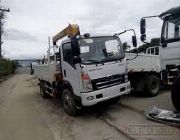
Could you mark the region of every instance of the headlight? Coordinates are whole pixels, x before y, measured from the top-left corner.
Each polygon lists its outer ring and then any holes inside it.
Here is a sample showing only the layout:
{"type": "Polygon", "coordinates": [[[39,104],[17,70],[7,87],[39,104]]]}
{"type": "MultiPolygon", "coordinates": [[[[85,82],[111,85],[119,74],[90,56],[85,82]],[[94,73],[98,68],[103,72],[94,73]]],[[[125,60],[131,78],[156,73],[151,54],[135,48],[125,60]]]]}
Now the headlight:
{"type": "Polygon", "coordinates": [[[90,79],[88,75],[89,74],[81,73],[82,84],[83,86],[84,92],[88,92],[93,91],[92,84],[90,79]]]}

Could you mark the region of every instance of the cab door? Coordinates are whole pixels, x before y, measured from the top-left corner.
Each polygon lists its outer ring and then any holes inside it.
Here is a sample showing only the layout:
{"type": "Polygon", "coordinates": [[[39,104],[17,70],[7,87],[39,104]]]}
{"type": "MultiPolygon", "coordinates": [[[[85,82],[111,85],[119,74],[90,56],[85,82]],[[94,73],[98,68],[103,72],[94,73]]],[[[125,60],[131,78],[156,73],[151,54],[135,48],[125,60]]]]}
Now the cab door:
{"type": "Polygon", "coordinates": [[[71,44],[69,41],[68,43],[62,44],[62,60],[61,58],[62,62],[61,63],[63,76],[64,78],[64,80],[68,81],[71,85],[73,89],[74,94],[78,96],[80,93],[80,71],[79,71],[80,69],[78,64],[75,65],[73,62],[73,57],[71,44]]]}

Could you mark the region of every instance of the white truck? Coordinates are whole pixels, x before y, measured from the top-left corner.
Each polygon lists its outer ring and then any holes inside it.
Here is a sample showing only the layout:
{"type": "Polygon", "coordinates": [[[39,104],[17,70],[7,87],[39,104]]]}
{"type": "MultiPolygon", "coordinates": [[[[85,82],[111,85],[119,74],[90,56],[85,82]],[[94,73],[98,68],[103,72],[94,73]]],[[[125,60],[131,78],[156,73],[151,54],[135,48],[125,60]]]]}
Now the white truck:
{"type": "Polygon", "coordinates": [[[132,87],[135,92],[140,92],[148,96],[153,96],[157,95],[159,91],[160,81],[160,74],[161,70],[160,63],[160,59],[159,55],[141,54],[129,53],[125,53],[126,59],[127,57],[128,72],[128,76],[132,87]]]}
{"type": "Polygon", "coordinates": [[[142,18],[140,23],[141,39],[142,42],[145,42],[146,38],[146,20],[144,19],[148,18],[159,17],[163,22],[161,33],[161,37],[160,38],[161,42],[161,46],[159,48],[160,56],[161,60],[162,70],[160,74],[161,78],[168,83],[168,82],[172,83],[173,82],[172,91],[171,93],[172,101],[174,105],[177,110],[180,110],[180,77],[179,73],[180,69],[180,6],[169,9],[159,15],[155,16],[150,16],[144,17],[142,18]],[[174,77],[176,77],[175,81],[174,78],[174,77]]]}
{"type": "Polygon", "coordinates": [[[82,106],[90,106],[106,100],[112,100],[116,103],[121,95],[130,93],[131,89],[130,83],[128,77],[126,61],[120,38],[116,35],[94,36],[89,35],[91,34],[80,35],[79,26],[71,24],[63,30],[53,37],[53,48],[57,47],[59,51],[50,56],[49,49],[47,57],[48,59],[47,64],[42,64],[33,66],[34,71],[34,75],[39,78],[40,84],[40,92],[43,98],[48,96],[59,97],[61,98],[63,107],[66,113],[73,116],[82,106]],[[57,41],[66,36],[70,37],[62,41],[60,46],[57,46],[57,41]]]}
{"type": "Polygon", "coordinates": [[[180,47],[175,45],[173,46],[164,48],[160,46],[155,46],[147,48],[146,52],[145,54],[141,53],[137,54],[133,53],[125,53],[125,55],[127,59],[128,71],[129,75],[129,79],[131,83],[131,85],[134,89],[135,91],[142,92],[149,96],[153,96],[157,95],[159,91],[160,83],[163,84],[168,85],[172,85],[174,80],[178,73],[178,69],[174,66],[180,65],[180,47]]]}

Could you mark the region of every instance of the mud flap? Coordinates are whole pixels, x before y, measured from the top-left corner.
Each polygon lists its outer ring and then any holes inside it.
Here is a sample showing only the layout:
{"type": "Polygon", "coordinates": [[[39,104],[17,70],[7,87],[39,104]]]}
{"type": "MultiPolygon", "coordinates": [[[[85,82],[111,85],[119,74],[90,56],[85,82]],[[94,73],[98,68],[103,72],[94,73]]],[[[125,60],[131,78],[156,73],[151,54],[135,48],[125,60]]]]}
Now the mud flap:
{"type": "Polygon", "coordinates": [[[169,125],[177,127],[180,127],[180,113],[179,113],[175,111],[170,111],[158,108],[155,106],[148,108],[145,112],[145,116],[149,119],[155,121],[169,125]]]}

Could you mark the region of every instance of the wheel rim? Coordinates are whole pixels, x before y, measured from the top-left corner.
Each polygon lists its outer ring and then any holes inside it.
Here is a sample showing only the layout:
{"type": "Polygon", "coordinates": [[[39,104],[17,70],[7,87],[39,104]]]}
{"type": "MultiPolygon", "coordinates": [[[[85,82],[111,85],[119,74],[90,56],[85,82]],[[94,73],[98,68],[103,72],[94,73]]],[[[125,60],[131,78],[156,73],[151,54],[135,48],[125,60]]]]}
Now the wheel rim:
{"type": "Polygon", "coordinates": [[[66,94],[64,97],[64,104],[63,102],[65,110],[67,111],[71,109],[72,107],[72,101],[70,97],[66,94]]]}
{"type": "Polygon", "coordinates": [[[151,89],[153,93],[157,93],[157,92],[159,89],[158,82],[156,81],[152,81],[151,85],[151,89]]]}

